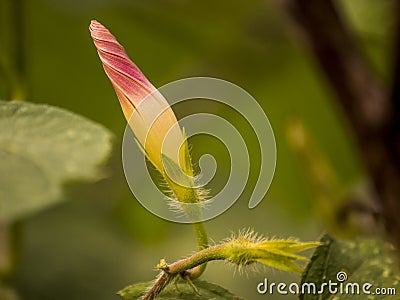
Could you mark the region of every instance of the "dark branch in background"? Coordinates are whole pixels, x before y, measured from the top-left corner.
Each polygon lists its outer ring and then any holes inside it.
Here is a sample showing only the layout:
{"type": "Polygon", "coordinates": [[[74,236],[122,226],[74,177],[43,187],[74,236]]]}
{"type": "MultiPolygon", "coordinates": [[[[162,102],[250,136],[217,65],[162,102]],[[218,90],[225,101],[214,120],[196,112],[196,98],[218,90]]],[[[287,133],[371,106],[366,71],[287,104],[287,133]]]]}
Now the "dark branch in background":
{"type": "MultiPolygon", "coordinates": [[[[336,94],[336,99],[346,115],[358,145],[367,172],[376,191],[376,200],[382,209],[382,214],[387,232],[395,244],[400,250],[400,122],[400,22],[398,28],[398,43],[395,52],[397,63],[393,85],[393,94],[387,92],[374,75],[357,46],[353,37],[345,25],[332,0],[283,0],[283,5],[298,26],[296,26],[304,35],[308,41],[319,64],[336,94]]],[[[399,4],[396,11],[400,11],[399,4]]]]}
{"type": "MultiPolygon", "coordinates": [[[[394,123],[388,138],[390,145],[394,152],[394,154],[397,159],[395,162],[398,168],[400,168],[400,118],[400,2],[395,0],[394,11],[396,14],[396,42],[394,52],[395,57],[394,58],[393,83],[392,81],[392,93],[391,97],[393,113],[393,123],[394,123]]],[[[400,199],[397,200],[400,201],[400,199]]]]}

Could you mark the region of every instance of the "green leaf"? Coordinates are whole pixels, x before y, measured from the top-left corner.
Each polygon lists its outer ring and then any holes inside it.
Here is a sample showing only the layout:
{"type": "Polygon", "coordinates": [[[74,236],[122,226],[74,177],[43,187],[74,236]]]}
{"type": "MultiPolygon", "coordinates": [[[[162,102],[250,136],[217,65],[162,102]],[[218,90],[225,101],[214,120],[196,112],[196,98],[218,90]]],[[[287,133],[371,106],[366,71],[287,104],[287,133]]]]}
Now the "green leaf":
{"type": "Polygon", "coordinates": [[[337,300],[348,299],[399,299],[398,296],[388,295],[379,295],[375,294],[376,288],[395,288],[397,292],[400,292],[400,273],[397,262],[394,255],[394,251],[392,246],[381,241],[368,239],[353,242],[349,241],[337,240],[326,234],[320,241],[324,244],[317,248],[313,256],[302,277],[301,283],[314,283],[317,288],[330,280],[335,283],[343,283],[343,292],[334,294],[329,292],[327,288],[320,294],[304,294],[300,295],[300,299],[308,300],[317,299],[321,300],[326,299],[333,299],[337,300]],[[348,289],[349,293],[346,294],[346,285],[351,283],[357,283],[360,287],[360,294],[350,294],[353,289],[348,285],[348,289]],[[365,294],[362,290],[362,285],[369,282],[372,286],[369,290],[372,294],[365,294]],[[338,281],[337,276],[338,272],[346,272],[347,279],[343,281],[338,281]]]}
{"type": "Polygon", "coordinates": [[[112,135],[106,128],[83,117],[62,109],[43,104],[36,104],[24,102],[0,102],[0,222],[8,222],[28,215],[57,202],[62,199],[62,184],[69,180],[94,180],[100,178],[99,166],[109,155],[112,145],[112,135]]]}
{"type": "MultiPolygon", "coordinates": [[[[239,297],[234,295],[227,290],[219,286],[205,281],[197,280],[193,282],[201,295],[196,294],[191,286],[186,282],[181,280],[177,283],[178,289],[172,284],[166,287],[157,298],[157,300],[171,300],[175,299],[190,300],[207,300],[211,299],[216,300],[239,300],[243,299],[239,297]]],[[[150,282],[140,283],[135,284],[127,287],[118,293],[123,299],[128,300],[140,299],[145,293],[155,282],[151,281],[150,282]]]]}

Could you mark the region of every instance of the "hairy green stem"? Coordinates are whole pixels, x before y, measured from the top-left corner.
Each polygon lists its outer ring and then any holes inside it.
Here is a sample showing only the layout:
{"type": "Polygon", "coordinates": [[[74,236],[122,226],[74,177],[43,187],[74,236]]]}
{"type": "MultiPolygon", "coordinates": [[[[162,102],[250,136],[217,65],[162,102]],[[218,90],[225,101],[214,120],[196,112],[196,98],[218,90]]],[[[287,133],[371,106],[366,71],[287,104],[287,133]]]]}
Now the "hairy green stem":
{"type": "Polygon", "coordinates": [[[295,253],[306,250],[320,245],[320,242],[307,242],[303,243],[292,240],[267,240],[257,236],[250,231],[235,238],[217,245],[209,247],[199,251],[191,256],[168,265],[164,258],[160,262],[157,267],[162,272],[150,290],[145,295],[142,300],[152,300],[173,280],[180,277],[190,281],[196,278],[193,273],[210,261],[219,260],[224,260],[240,266],[246,266],[253,263],[259,263],[283,270],[295,272],[303,272],[302,268],[297,263],[308,259],[295,253]]]}
{"type": "Polygon", "coordinates": [[[218,245],[203,249],[189,257],[190,258],[183,259],[169,265],[167,264],[165,260],[161,260],[157,267],[159,269],[163,271],[156,281],[152,287],[142,298],[142,300],[151,300],[155,299],[160,292],[171,282],[178,276],[180,276],[189,280],[197,278],[198,277],[193,278],[193,272],[202,272],[201,267],[206,265],[206,262],[214,260],[223,260],[227,258],[226,251],[224,251],[226,244],[218,245]]]}
{"type": "Polygon", "coordinates": [[[199,246],[199,250],[201,250],[206,248],[209,246],[207,233],[203,222],[198,222],[200,223],[194,223],[193,226],[196,233],[198,246],[199,246]]]}
{"type": "MultiPolygon", "coordinates": [[[[176,183],[172,180],[165,173],[164,177],[167,183],[171,188],[174,193],[175,197],[181,204],[181,209],[187,216],[192,223],[196,236],[199,251],[206,248],[210,245],[209,244],[207,233],[203,222],[201,221],[199,222],[202,218],[201,204],[202,200],[200,196],[200,192],[198,188],[192,186],[195,184],[190,179],[185,186],[176,183]],[[189,203],[189,206],[186,205],[189,203]]],[[[204,264],[193,270],[192,270],[190,278],[193,279],[198,278],[204,272],[206,268],[206,264],[204,264]]],[[[169,163],[172,171],[177,170],[183,173],[179,167],[172,162],[165,156],[163,160],[169,163]]]]}
{"type": "Polygon", "coordinates": [[[229,251],[227,251],[230,246],[230,243],[225,243],[206,248],[197,252],[188,258],[182,259],[169,265],[165,264],[164,263],[163,259],[158,266],[158,268],[171,275],[181,274],[187,276],[188,274],[192,280],[189,270],[196,267],[204,264],[207,262],[215,260],[224,260],[228,259],[230,255],[229,251]],[[189,272],[189,274],[186,273],[189,272]]]}
{"type": "MultiPolygon", "coordinates": [[[[198,223],[194,223],[193,226],[196,234],[199,250],[202,250],[207,248],[209,244],[208,243],[208,238],[203,221],[198,223]]],[[[207,264],[201,264],[192,270],[190,277],[191,279],[195,279],[201,276],[204,271],[205,271],[207,264]]]]}

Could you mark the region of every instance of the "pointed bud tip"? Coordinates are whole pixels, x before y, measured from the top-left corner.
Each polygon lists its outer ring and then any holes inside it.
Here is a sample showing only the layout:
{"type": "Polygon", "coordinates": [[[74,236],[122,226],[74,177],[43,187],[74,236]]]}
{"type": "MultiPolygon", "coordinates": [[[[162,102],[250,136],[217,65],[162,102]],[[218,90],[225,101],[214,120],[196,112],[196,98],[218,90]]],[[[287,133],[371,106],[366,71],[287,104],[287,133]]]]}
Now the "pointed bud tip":
{"type": "Polygon", "coordinates": [[[100,23],[96,20],[91,20],[91,22],[89,28],[91,31],[93,30],[100,25],[102,24],[100,23]]]}
{"type": "Polygon", "coordinates": [[[109,33],[109,32],[106,27],[96,20],[92,20],[90,24],[89,29],[93,38],[96,34],[96,36],[101,36],[105,33],[109,33]]]}

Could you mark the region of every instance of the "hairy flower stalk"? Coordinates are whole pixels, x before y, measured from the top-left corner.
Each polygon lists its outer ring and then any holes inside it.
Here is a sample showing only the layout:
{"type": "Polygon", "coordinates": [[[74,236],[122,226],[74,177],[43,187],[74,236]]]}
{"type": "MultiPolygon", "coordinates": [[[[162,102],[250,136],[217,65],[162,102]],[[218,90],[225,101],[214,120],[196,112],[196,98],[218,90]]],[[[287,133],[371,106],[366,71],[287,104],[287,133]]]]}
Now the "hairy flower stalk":
{"type": "MultiPolygon", "coordinates": [[[[163,258],[157,266],[162,272],[154,285],[143,295],[142,300],[148,300],[155,299],[165,286],[179,276],[184,276],[187,270],[210,261],[217,260],[227,261],[236,265],[240,268],[255,264],[260,264],[282,270],[294,272],[302,272],[303,270],[297,263],[308,259],[296,253],[321,245],[319,242],[301,242],[294,240],[269,240],[258,236],[251,231],[240,232],[238,237],[233,237],[226,241],[202,250],[185,259],[169,264],[163,258]]],[[[127,287],[118,293],[121,296],[126,299],[130,299],[131,287],[127,287]]]]}
{"type": "Polygon", "coordinates": [[[286,271],[297,272],[301,272],[304,270],[296,263],[307,260],[305,257],[295,254],[296,253],[319,245],[321,243],[315,242],[306,242],[304,243],[293,240],[265,240],[257,241],[244,237],[239,237],[197,252],[190,257],[176,262],[172,264],[168,265],[165,260],[161,260],[157,267],[169,274],[179,274],[198,265],[214,260],[225,260],[238,266],[243,267],[258,263],[278,269],[286,271]]]}
{"type": "MultiPolygon", "coordinates": [[[[134,63],[130,59],[123,48],[109,30],[97,21],[92,21],[90,25],[90,32],[105,71],[114,88],[125,116],[147,158],[156,168],[160,172],[170,188],[174,197],[180,204],[183,211],[187,213],[189,218],[199,219],[200,209],[185,211],[185,203],[198,203],[202,202],[201,191],[194,185],[194,174],[186,138],[180,128],[174,113],[166,100],[148,80],[134,63]]],[[[208,246],[208,240],[203,223],[195,223],[194,225],[200,250],[208,246]]],[[[195,270],[193,277],[200,275],[204,269],[204,266],[195,270]]]]}

